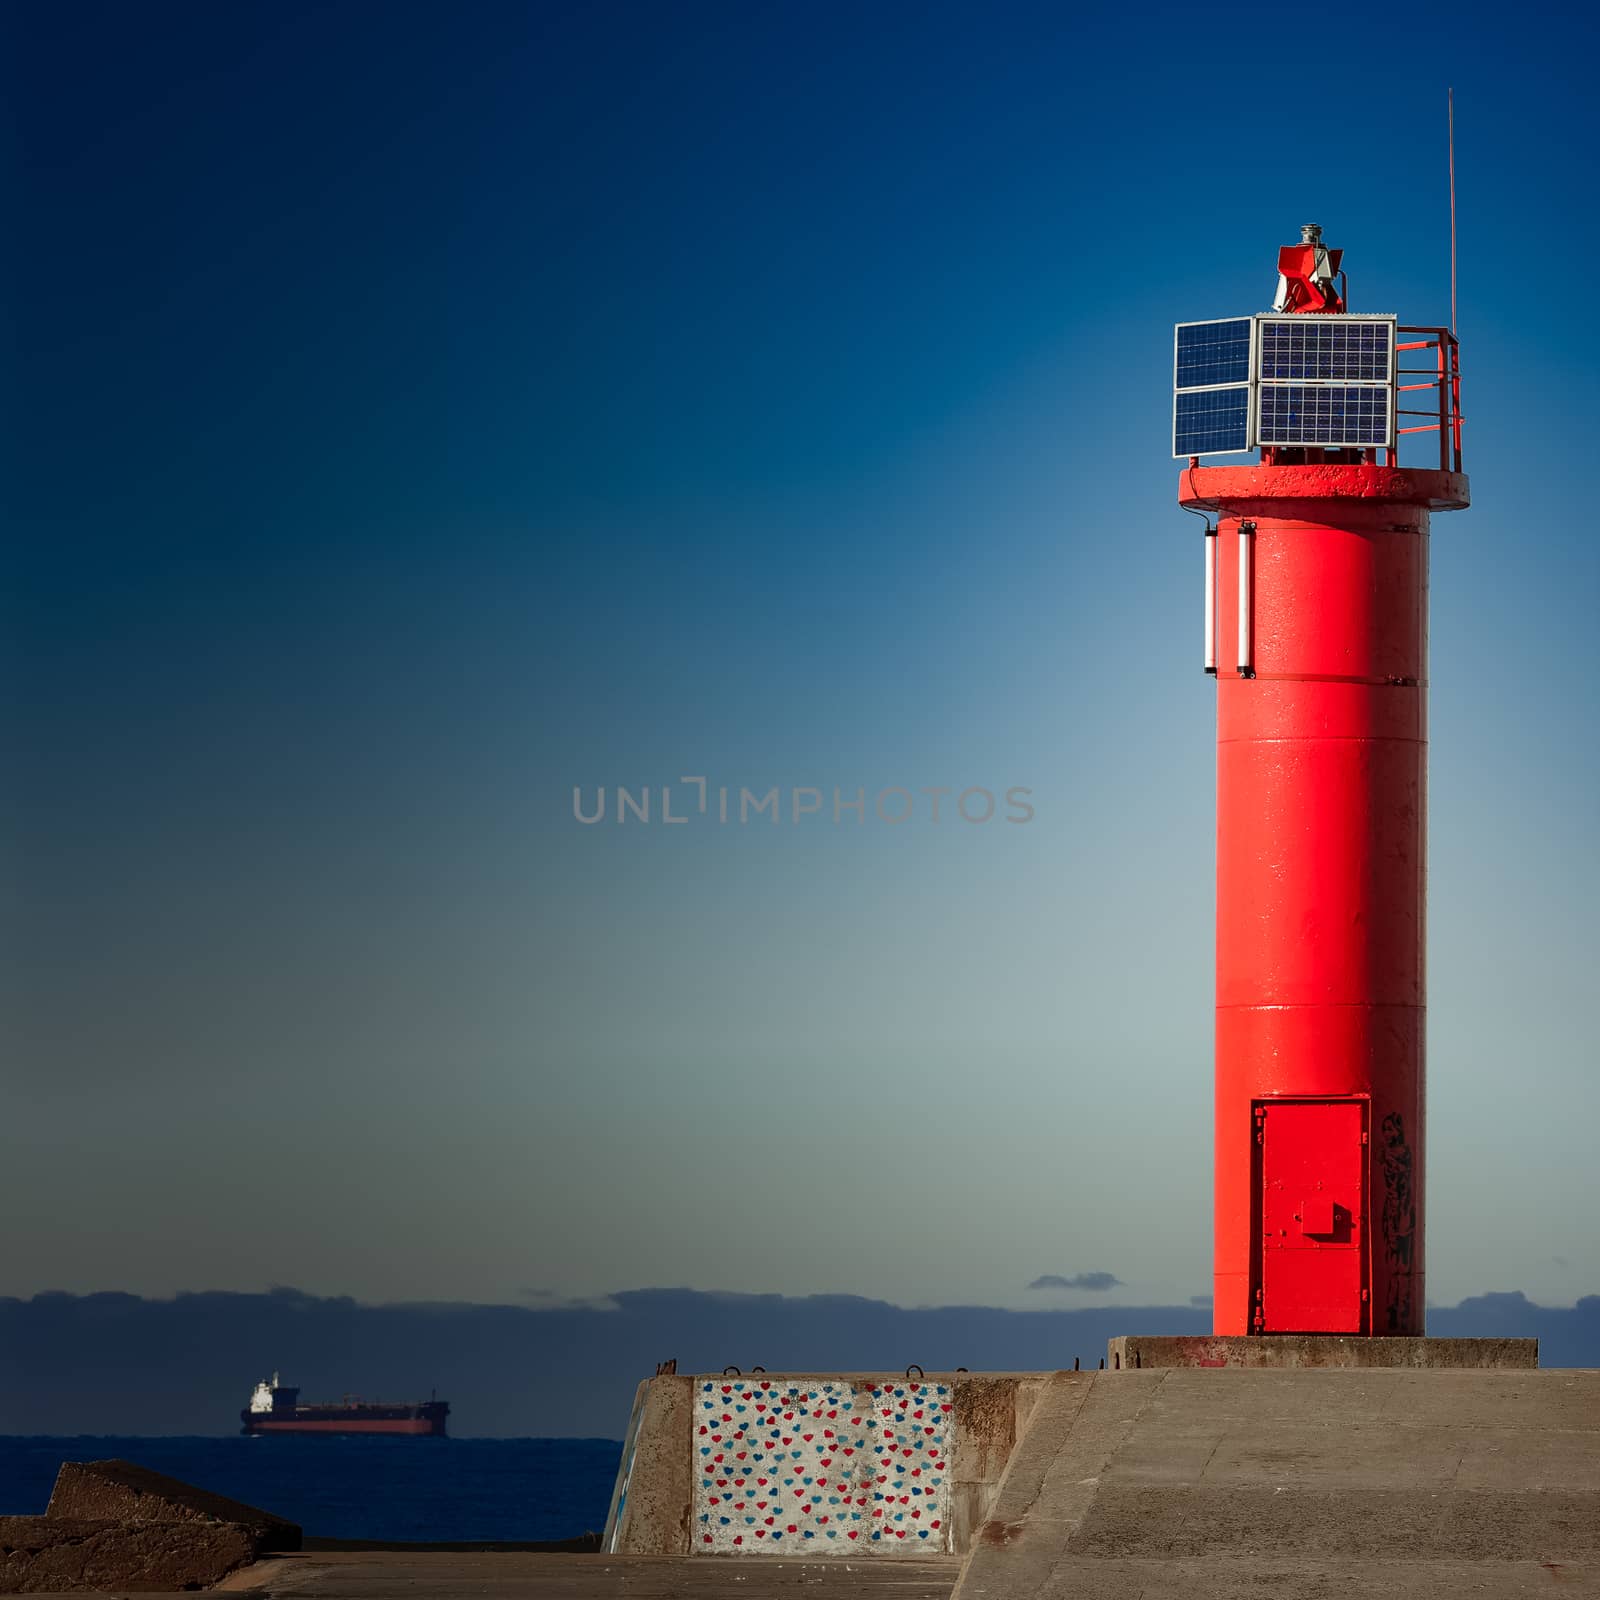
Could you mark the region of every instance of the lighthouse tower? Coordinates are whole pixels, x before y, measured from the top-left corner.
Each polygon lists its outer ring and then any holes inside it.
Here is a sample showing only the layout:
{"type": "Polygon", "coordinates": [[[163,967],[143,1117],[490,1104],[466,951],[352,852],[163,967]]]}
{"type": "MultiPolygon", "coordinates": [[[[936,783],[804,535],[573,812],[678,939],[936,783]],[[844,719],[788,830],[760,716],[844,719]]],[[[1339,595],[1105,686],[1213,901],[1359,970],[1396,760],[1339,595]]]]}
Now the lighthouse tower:
{"type": "Polygon", "coordinates": [[[1400,326],[1395,316],[1350,313],[1341,258],[1313,225],[1281,253],[1273,312],[1178,326],[1175,341],[1174,447],[1181,505],[1206,513],[1204,666],[1217,680],[1217,838],[1214,1329],[1217,1334],[1422,1334],[1424,1330],[1424,1129],[1427,662],[1429,514],[1466,507],[1456,340],[1449,329],[1400,326]],[[1400,462],[1401,440],[1429,447],[1422,465],[1400,462]],[[1200,464],[1204,456],[1250,453],[1241,464],[1200,464]]]}

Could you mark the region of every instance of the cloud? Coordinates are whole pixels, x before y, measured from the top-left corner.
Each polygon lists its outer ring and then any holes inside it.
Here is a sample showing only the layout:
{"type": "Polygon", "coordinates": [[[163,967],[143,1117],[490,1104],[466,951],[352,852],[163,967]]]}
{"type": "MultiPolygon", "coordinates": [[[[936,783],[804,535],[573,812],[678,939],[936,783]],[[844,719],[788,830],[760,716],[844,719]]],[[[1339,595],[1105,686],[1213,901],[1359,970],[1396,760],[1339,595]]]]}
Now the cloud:
{"type": "Polygon", "coordinates": [[[1076,1290],[1100,1292],[1123,1286],[1121,1281],[1112,1274],[1104,1271],[1079,1272],[1071,1277],[1054,1274],[1045,1274],[1032,1281],[1027,1287],[1031,1290],[1076,1290]]]}
{"type": "Polygon", "coordinates": [[[589,1310],[603,1312],[619,1310],[618,1302],[606,1295],[573,1298],[563,1297],[548,1289],[533,1287],[522,1287],[517,1292],[518,1297],[534,1302],[531,1309],[589,1310]]]}

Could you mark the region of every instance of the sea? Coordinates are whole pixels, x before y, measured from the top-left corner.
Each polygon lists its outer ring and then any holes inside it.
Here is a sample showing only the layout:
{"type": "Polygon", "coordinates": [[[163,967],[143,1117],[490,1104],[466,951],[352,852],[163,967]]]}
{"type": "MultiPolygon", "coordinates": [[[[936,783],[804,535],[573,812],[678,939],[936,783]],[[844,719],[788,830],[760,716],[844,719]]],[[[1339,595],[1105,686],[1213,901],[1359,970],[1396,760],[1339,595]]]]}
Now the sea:
{"type": "Polygon", "coordinates": [[[43,1513],[60,1463],[120,1458],[285,1517],[301,1526],[307,1536],[378,1541],[559,1541],[603,1530],[622,1447],[619,1441],[596,1439],[387,1438],[380,1436],[240,1436],[228,1437],[0,1437],[0,1515],[43,1513]]]}

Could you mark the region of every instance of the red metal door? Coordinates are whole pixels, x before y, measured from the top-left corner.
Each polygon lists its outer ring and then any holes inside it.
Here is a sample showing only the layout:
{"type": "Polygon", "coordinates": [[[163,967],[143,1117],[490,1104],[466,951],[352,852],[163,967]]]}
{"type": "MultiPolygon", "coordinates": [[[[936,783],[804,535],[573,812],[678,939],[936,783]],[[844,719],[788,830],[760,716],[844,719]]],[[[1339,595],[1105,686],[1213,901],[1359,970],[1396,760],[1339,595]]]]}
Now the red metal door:
{"type": "Polygon", "coordinates": [[[1366,1099],[1353,1098],[1256,1101],[1254,1107],[1259,1183],[1260,1251],[1254,1322],[1259,1332],[1368,1333],[1366,1160],[1368,1136],[1366,1099]]]}

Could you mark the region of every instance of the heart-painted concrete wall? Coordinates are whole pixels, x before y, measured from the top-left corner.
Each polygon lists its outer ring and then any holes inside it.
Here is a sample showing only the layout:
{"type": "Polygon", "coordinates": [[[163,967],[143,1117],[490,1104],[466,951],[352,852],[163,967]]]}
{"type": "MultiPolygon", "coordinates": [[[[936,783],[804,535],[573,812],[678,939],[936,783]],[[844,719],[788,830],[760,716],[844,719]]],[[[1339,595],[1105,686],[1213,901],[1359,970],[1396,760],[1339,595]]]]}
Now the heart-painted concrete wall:
{"type": "Polygon", "coordinates": [[[865,1553],[950,1551],[950,1451],[954,1430],[952,1385],[923,1379],[865,1384],[831,1380],[783,1381],[743,1378],[731,1381],[701,1380],[696,1391],[694,1513],[691,1542],[709,1552],[738,1553],[754,1547],[815,1554],[834,1543],[865,1553]]]}
{"type": "Polygon", "coordinates": [[[939,1373],[896,1377],[882,1374],[740,1374],[658,1377],[639,1385],[603,1549],[620,1553],[823,1556],[920,1556],[960,1554],[980,1522],[1046,1375],[939,1373]]]}

